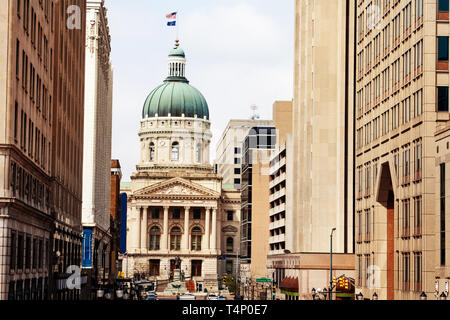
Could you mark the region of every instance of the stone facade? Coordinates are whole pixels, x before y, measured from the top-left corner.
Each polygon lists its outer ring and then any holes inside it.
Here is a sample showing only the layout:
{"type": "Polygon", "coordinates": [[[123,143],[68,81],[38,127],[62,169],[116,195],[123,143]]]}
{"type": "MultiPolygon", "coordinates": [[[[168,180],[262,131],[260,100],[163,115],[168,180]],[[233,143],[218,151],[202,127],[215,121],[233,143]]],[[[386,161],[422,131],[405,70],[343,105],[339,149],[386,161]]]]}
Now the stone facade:
{"type": "MultiPolygon", "coordinates": [[[[440,152],[436,155],[436,138],[434,133],[445,127],[449,119],[448,95],[441,96],[441,87],[448,91],[449,81],[448,64],[439,60],[438,48],[440,35],[448,37],[448,13],[439,12],[437,0],[424,0],[420,1],[379,1],[372,4],[368,1],[359,1],[356,9],[357,25],[357,60],[355,92],[356,96],[356,161],[355,165],[356,173],[356,245],[357,289],[366,297],[370,297],[376,292],[380,299],[419,299],[423,291],[431,300],[435,292],[435,283],[445,272],[439,261],[439,224],[440,210],[438,205],[439,166],[438,161],[447,148],[438,142],[440,152]]],[[[442,293],[443,282],[439,286],[442,293]]]]}
{"type": "MultiPolygon", "coordinates": [[[[131,177],[131,184],[127,192],[127,258],[122,267],[128,277],[138,276],[156,280],[161,284],[173,280],[176,258],[181,258],[181,269],[185,281],[193,280],[197,290],[218,291],[218,281],[222,272],[227,272],[227,266],[235,260],[224,255],[236,253],[239,242],[239,193],[234,190],[222,190],[222,177],[215,174],[210,162],[209,148],[211,139],[210,121],[205,117],[173,116],[166,110],[158,109],[168,116],[151,116],[145,115],[141,122],[139,133],[141,146],[140,161],[131,177]]],[[[178,41],[169,59],[169,83],[180,81],[187,84],[184,75],[185,65],[184,52],[178,48],[178,41]],[[183,55],[182,59],[173,54],[183,55]]],[[[175,111],[179,108],[176,101],[183,101],[177,96],[173,97],[168,107],[175,111]]],[[[155,107],[150,103],[151,108],[155,107]]]]}
{"type": "Polygon", "coordinates": [[[105,273],[105,278],[109,277],[111,249],[109,245],[111,241],[110,218],[110,187],[111,179],[110,175],[111,151],[112,119],[113,73],[110,59],[111,45],[106,9],[103,0],[88,0],[86,14],[87,23],[86,28],[86,43],[85,54],[86,58],[85,89],[84,136],[83,175],[83,196],[82,219],[83,230],[92,230],[93,236],[91,245],[94,257],[92,264],[84,262],[82,267],[89,268],[94,268],[94,277],[101,278],[105,273]]]}
{"type": "Polygon", "coordinates": [[[293,118],[292,128],[293,142],[293,156],[292,185],[294,197],[291,208],[296,215],[294,222],[297,233],[292,252],[329,252],[329,235],[332,228],[336,227],[334,247],[337,253],[353,253],[353,160],[353,143],[352,139],[353,127],[353,89],[351,84],[353,80],[353,1],[340,1],[318,0],[310,1],[296,0],[295,36],[293,118]]]}
{"type": "MultiPolygon", "coordinates": [[[[60,278],[64,277],[68,266],[80,264],[81,246],[81,168],[83,143],[81,125],[84,103],[81,98],[84,94],[84,62],[83,47],[85,19],[81,15],[79,23],[81,29],[67,30],[65,15],[66,9],[61,2],[49,1],[28,0],[24,1],[3,1],[0,11],[0,28],[4,37],[0,51],[1,66],[0,71],[0,127],[4,129],[0,134],[0,194],[2,200],[0,206],[0,299],[74,299],[80,295],[77,290],[67,291],[60,278]],[[72,62],[70,76],[67,60],[72,62]]],[[[81,9],[85,9],[85,1],[78,1],[81,9]]]]}

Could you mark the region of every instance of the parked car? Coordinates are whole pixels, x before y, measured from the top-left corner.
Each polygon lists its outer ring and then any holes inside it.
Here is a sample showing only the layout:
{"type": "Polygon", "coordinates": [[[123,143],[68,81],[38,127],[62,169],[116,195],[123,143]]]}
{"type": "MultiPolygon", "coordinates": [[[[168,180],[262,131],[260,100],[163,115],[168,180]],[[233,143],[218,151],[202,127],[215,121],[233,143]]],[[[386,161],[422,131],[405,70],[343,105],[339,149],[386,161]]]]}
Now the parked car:
{"type": "Polygon", "coordinates": [[[158,300],[157,297],[157,296],[156,292],[152,291],[148,291],[150,292],[147,292],[145,296],[145,300],[149,301],[153,301],[158,300]]]}
{"type": "Polygon", "coordinates": [[[207,296],[207,300],[219,300],[219,299],[216,295],[212,294],[210,294],[207,296]]]}
{"type": "Polygon", "coordinates": [[[180,300],[196,300],[196,296],[190,293],[186,293],[186,294],[178,296],[177,298],[180,300]]]}

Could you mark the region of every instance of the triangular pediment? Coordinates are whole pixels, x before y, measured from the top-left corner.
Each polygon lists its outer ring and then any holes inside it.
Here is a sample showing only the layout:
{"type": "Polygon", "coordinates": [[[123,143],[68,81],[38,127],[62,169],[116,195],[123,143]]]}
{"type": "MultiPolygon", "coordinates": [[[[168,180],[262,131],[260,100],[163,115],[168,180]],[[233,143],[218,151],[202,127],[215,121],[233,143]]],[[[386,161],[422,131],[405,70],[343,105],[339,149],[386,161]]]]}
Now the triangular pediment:
{"type": "Polygon", "coordinates": [[[138,197],[153,198],[201,198],[216,199],[220,197],[220,194],[210,189],[182,178],[174,178],[169,180],[161,182],[139,190],[134,193],[134,196],[138,197]]]}

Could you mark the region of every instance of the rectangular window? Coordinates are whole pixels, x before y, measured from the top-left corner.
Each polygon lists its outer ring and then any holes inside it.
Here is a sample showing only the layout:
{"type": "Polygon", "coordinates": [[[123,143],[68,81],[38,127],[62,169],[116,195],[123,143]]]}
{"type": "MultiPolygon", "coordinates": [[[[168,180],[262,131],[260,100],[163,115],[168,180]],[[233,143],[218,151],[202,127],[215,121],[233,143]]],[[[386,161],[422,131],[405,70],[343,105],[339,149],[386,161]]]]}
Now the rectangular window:
{"type": "Polygon", "coordinates": [[[403,184],[405,184],[409,183],[410,169],[410,150],[408,149],[403,151],[403,184]]]}
{"type": "Polygon", "coordinates": [[[159,209],[157,208],[152,208],[152,219],[159,219],[159,209]]]}
{"type": "Polygon", "coordinates": [[[173,211],[173,219],[180,219],[181,214],[180,213],[181,210],[178,208],[174,208],[173,211]]]}
{"type": "Polygon", "coordinates": [[[415,172],[414,176],[415,180],[420,180],[422,177],[422,146],[423,145],[419,144],[415,146],[414,155],[415,159],[414,164],[414,172],[415,172]]]}
{"type": "Polygon", "coordinates": [[[201,218],[201,209],[194,209],[193,214],[193,219],[196,220],[200,220],[201,218]]]}
{"type": "Polygon", "coordinates": [[[196,277],[194,276],[200,277],[202,274],[202,261],[200,260],[192,260],[191,267],[191,273],[192,277],[196,277]]]}
{"type": "Polygon", "coordinates": [[[14,122],[14,138],[16,142],[17,140],[18,123],[18,104],[16,100],[15,105],[14,122]]]}
{"type": "Polygon", "coordinates": [[[411,98],[409,97],[402,101],[402,114],[403,112],[402,124],[405,124],[409,122],[411,118],[411,98]]]}
{"type": "Polygon", "coordinates": [[[423,112],[423,93],[422,89],[414,93],[414,117],[416,117],[422,114],[423,112]]]}
{"type": "Polygon", "coordinates": [[[410,289],[410,284],[409,286],[410,278],[410,254],[408,253],[403,253],[403,284],[402,289],[405,291],[409,291],[410,289]]]}
{"type": "Polygon", "coordinates": [[[233,211],[227,211],[227,221],[233,221],[234,213],[233,211]]]}
{"type": "Polygon", "coordinates": [[[409,237],[410,235],[409,229],[410,227],[410,200],[408,199],[402,201],[402,236],[405,237],[409,237]]]}
{"type": "Polygon", "coordinates": [[[437,55],[438,53],[437,60],[437,70],[448,70],[448,66],[449,46],[449,37],[447,36],[438,36],[438,42],[437,55]]]}
{"type": "Polygon", "coordinates": [[[160,260],[150,260],[150,276],[159,276],[160,274],[160,260]]]}
{"type": "Polygon", "coordinates": [[[20,42],[17,38],[16,43],[16,67],[16,76],[17,80],[19,78],[20,66],[20,42]]]}
{"type": "Polygon", "coordinates": [[[445,266],[446,262],[446,257],[445,255],[446,251],[446,247],[445,243],[446,239],[445,225],[446,225],[445,217],[446,209],[445,211],[446,202],[445,204],[446,187],[445,183],[446,179],[446,173],[445,162],[440,165],[440,262],[441,266],[445,266]]]}
{"type": "Polygon", "coordinates": [[[23,269],[24,257],[24,238],[23,234],[19,234],[18,236],[17,253],[17,268],[18,270],[22,270],[23,269]]]}
{"type": "Polygon", "coordinates": [[[31,250],[32,252],[31,243],[31,237],[29,236],[26,237],[25,252],[25,269],[30,269],[31,265],[31,250]]]}
{"type": "Polygon", "coordinates": [[[414,291],[417,292],[421,292],[422,290],[422,253],[414,253],[414,291]]]}
{"type": "Polygon", "coordinates": [[[439,87],[437,88],[438,100],[438,104],[437,108],[439,112],[440,111],[448,112],[449,108],[448,107],[448,87],[439,87]]]}
{"type": "Polygon", "coordinates": [[[38,264],[38,243],[37,239],[33,239],[32,256],[33,256],[32,261],[32,269],[36,269],[38,264]]]}
{"type": "Polygon", "coordinates": [[[10,270],[13,270],[13,272],[16,268],[16,263],[17,251],[16,240],[17,242],[16,232],[12,231],[11,230],[11,235],[10,242],[11,240],[10,249],[10,270]]]}
{"type": "Polygon", "coordinates": [[[422,197],[420,196],[414,198],[414,235],[417,236],[421,235],[422,233],[422,216],[421,218],[422,210],[422,197]]]}
{"type": "Polygon", "coordinates": [[[449,0],[438,0],[438,20],[449,20],[449,0]]]}

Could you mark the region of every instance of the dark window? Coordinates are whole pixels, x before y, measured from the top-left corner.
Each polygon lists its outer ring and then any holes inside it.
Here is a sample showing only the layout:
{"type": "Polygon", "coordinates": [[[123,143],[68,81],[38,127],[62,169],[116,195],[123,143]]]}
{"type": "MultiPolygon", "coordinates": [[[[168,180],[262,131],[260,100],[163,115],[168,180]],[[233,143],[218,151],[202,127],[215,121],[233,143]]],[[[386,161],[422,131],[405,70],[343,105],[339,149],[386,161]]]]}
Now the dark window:
{"type": "Polygon", "coordinates": [[[17,268],[18,270],[22,270],[23,269],[24,255],[24,236],[21,234],[18,235],[17,255],[17,268]]]}
{"type": "Polygon", "coordinates": [[[226,248],[227,252],[233,252],[233,238],[229,237],[228,236],[226,243],[226,248]]]}
{"type": "Polygon", "coordinates": [[[43,240],[39,240],[39,246],[38,252],[39,254],[38,267],[40,270],[43,266],[43,240]]]}
{"type": "Polygon", "coordinates": [[[447,36],[438,36],[438,60],[441,61],[448,61],[449,49],[449,37],[447,36]]]}
{"type": "Polygon", "coordinates": [[[18,40],[16,40],[16,75],[17,79],[19,76],[20,62],[19,64],[20,50],[20,41],[18,40]]]}
{"type": "Polygon", "coordinates": [[[240,174],[241,173],[241,169],[239,168],[235,168],[234,170],[234,174],[240,174]]]}
{"type": "Polygon", "coordinates": [[[226,273],[228,274],[232,274],[233,272],[233,261],[227,260],[226,263],[226,273]]]}
{"type": "Polygon", "coordinates": [[[198,220],[202,219],[201,218],[201,210],[199,209],[194,209],[193,215],[193,219],[198,220]]]}
{"type": "Polygon", "coordinates": [[[25,255],[25,269],[30,269],[31,265],[31,237],[29,236],[26,237],[25,255]]]}
{"type": "Polygon", "coordinates": [[[11,234],[11,242],[10,261],[10,268],[11,270],[15,270],[16,268],[16,254],[17,249],[16,244],[16,233],[12,231],[11,234]]]}
{"type": "Polygon", "coordinates": [[[448,87],[438,87],[438,111],[447,111],[448,113],[448,87]]]}
{"type": "Polygon", "coordinates": [[[191,234],[191,250],[194,251],[199,251],[201,250],[202,232],[200,228],[198,227],[196,227],[192,229],[191,234]]]}
{"type": "Polygon", "coordinates": [[[236,154],[240,154],[241,152],[241,148],[235,148],[234,153],[236,154]]]}
{"type": "Polygon", "coordinates": [[[449,0],[439,0],[438,3],[438,10],[441,12],[448,12],[449,10],[449,0]]]}
{"type": "Polygon", "coordinates": [[[234,184],[240,184],[241,182],[241,180],[239,179],[234,179],[234,184]]]}
{"type": "Polygon", "coordinates": [[[200,260],[192,260],[191,267],[191,274],[193,277],[196,276],[201,276],[202,272],[202,261],[200,260]]]}
{"type": "Polygon", "coordinates": [[[159,209],[157,208],[153,208],[152,211],[152,219],[159,219],[159,209]]]}
{"type": "Polygon", "coordinates": [[[150,276],[159,276],[160,274],[160,260],[150,260],[150,276]]]}
{"type": "Polygon", "coordinates": [[[15,106],[14,123],[14,136],[15,140],[17,140],[17,136],[18,120],[18,104],[19,103],[15,102],[15,106]]]}
{"type": "Polygon", "coordinates": [[[35,269],[37,268],[38,258],[38,243],[37,239],[33,239],[33,250],[32,254],[33,254],[32,264],[32,268],[35,269]]]}
{"type": "Polygon", "coordinates": [[[150,233],[150,243],[149,250],[159,250],[160,248],[160,237],[161,233],[159,228],[155,226],[151,228],[150,233]]]}
{"type": "Polygon", "coordinates": [[[440,164],[440,263],[443,267],[446,263],[445,254],[446,250],[445,241],[446,236],[445,229],[445,211],[446,213],[445,206],[445,195],[446,191],[445,180],[445,163],[440,164]]]}
{"type": "Polygon", "coordinates": [[[173,211],[173,219],[180,219],[180,209],[178,208],[174,208],[173,211]]]}
{"type": "Polygon", "coordinates": [[[233,220],[234,212],[232,211],[227,211],[227,221],[233,221],[234,219],[233,220]]]}

